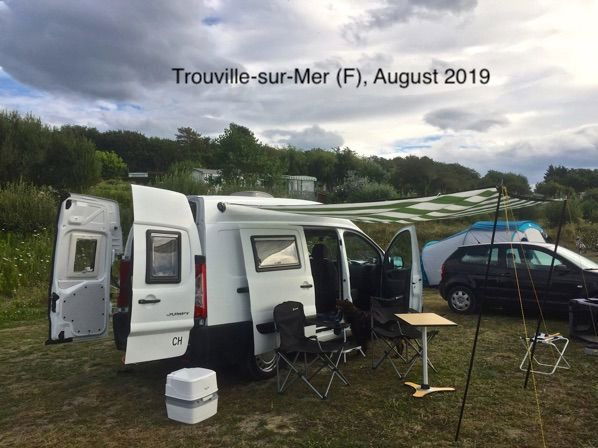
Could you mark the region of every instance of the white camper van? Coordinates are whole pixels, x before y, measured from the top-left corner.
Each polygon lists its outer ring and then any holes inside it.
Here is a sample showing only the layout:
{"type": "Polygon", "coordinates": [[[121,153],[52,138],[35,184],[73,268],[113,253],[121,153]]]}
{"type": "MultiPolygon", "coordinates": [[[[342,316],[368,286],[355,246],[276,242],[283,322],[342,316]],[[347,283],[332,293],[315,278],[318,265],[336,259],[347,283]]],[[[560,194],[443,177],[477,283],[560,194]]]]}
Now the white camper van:
{"type": "MultiPolygon", "coordinates": [[[[239,363],[254,379],[267,377],[273,374],[276,338],[272,314],[275,305],[287,300],[302,301],[307,316],[334,313],[337,299],[350,299],[359,307],[368,309],[370,296],[404,297],[405,307],[422,311],[422,280],[417,240],[414,226],[407,227],[398,232],[385,252],[349,220],[272,211],[260,207],[313,204],[309,201],[261,197],[227,196],[186,196],[172,191],[132,185],[134,221],[124,249],[117,202],[105,199],[72,194],[61,204],[55,245],[48,311],[50,328],[48,343],[90,340],[107,335],[111,314],[117,348],[125,352],[124,363],[129,364],[180,356],[188,352],[200,361],[212,362],[225,361],[239,363]],[[120,275],[120,294],[113,309],[110,300],[110,271],[114,260],[121,254],[120,275]]],[[[336,337],[330,330],[318,329],[319,338],[336,337]]]]}

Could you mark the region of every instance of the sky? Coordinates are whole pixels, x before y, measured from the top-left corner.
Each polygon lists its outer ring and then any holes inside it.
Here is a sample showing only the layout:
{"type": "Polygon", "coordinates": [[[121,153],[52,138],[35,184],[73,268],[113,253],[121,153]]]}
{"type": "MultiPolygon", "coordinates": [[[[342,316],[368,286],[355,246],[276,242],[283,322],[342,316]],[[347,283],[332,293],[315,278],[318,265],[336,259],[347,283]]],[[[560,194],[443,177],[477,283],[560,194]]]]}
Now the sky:
{"type": "Polygon", "coordinates": [[[458,162],[484,173],[492,169],[526,174],[532,184],[541,180],[549,163],[581,168],[598,168],[598,25],[598,2],[587,0],[554,1],[410,0],[349,1],[301,0],[258,1],[194,0],[155,1],[83,0],[0,0],[0,108],[34,114],[51,125],[76,124],[105,129],[127,129],[172,139],[179,127],[188,126],[207,136],[217,136],[232,122],[249,127],[264,143],[302,148],[347,146],[364,156],[375,155],[389,158],[413,154],[451,163],[458,162]],[[258,85],[177,85],[172,67],[182,67],[189,71],[208,72],[235,68],[252,73],[307,69],[331,72],[327,85],[258,85]],[[488,84],[445,85],[440,75],[439,84],[404,87],[371,83],[379,67],[385,72],[424,72],[436,69],[442,75],[447,68],[490,71],[488,84]],[[334,78],[338,68],[359,67],[367,87],[337,86],[334,78]]]}

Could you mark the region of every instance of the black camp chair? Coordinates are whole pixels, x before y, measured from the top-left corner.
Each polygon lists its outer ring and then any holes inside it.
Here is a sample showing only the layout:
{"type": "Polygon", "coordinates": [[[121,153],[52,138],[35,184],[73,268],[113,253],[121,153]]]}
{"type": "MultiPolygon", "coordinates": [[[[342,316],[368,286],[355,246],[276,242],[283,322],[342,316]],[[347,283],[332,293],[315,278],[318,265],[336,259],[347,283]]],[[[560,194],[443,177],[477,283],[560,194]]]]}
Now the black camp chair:
{"type": "Polygon", "coordinates": [[[288,301],[275,306],[273,314],[275,325],[280,337],[280,345],[276,352],[277,391],[282,394],[298,377],[321,399],[326,399],[328,395],[334,377],[338,376],[345,385],[350,384],[338,367],[345,344],[341,341],[319,342],[315,336],[305,337],[305,327],[306,321],[303,306],[300,302],[288,301]],[[309,381],[324,368],[328,368],[332,372],[327,387],[323,394],[309,381]],[[280,365],[281,361],[285,362],[289,370],[281,384],[280,365]],[[315,362],[321,364],[312,372],[307,371],[315,362]],[[297,362],[301,356],[304,362],[297,362]],[[290,379],[291,373],[295,373],[294,377],[290,379]],[[308,355],[313,358],[308,361],[308,355]]]}
{"type": "MultiPolygon", "coordinates": [[[[371,332],[372,340],[382,340],[386,346],[381,357],[376,360],[374,354],[374,349],[372,345],[372,369],[378,368],[383,361],[388,359],[400,379],[406,377],[418,358],[422,357],[421,332],[416,328],[407,324],[401,324],[395,314],[411,311],[405,306],[403,296],[391,298],[371,297],[370,302],[371,324],[371,332]],[[402,374],[392,358],[397,358],[406,364],[406,371],[402,374]],[[409,348],[413,350],[413,354],[409,356],[409,348]]],[[[431,330],[428,334],[428,343],[439,333],[431,330]]],[[[434,365],[428,360],[428,365],[436,372],[434,365]]]]}

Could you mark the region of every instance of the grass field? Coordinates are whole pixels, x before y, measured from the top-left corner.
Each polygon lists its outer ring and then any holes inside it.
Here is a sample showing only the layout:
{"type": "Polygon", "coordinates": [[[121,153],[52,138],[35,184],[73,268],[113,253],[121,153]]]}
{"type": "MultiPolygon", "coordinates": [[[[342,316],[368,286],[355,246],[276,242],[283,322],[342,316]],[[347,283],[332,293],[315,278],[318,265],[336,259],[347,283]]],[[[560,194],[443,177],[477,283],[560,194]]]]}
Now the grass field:
{"type": "MultiPolygon", "coordinates": [[[[240,378],[234,368],[218,372],[220,394],[218,415],[192,427],[167,420],[163,393],[166,373],[188,365],[181,359],[144,364],[124,370],[111,339],[87,343],[46,346],[47,325],[44,319],[7,323],[0,330],[0,446],[61,446],[110,447],[133,446],[179,447],[192,446],[215,447],[288,446],[311,447],[405,446],[434,447],[450,446],[477,447],[542,447],[533,388],[522,390],[523,374],[517,368],[523,353],[519,338],[523,331],[521,317],[493,312],[484,318],[473,380],[460,443],[453,442],[475,324],[475,316],[455,316],[449,312],[445,302],[432,291],[426,291],[426,308],[455,320],[460,326],[443,330],[430,347],[430,358],[439,370],[439,374],[431,373],[431,385],[457,386],[456,392],[415,399],[386,363],[374,372],[370,368],[370,358],[352,357],[344,370],[352,385],[347,387],[335,382],[328,401],[320,401],[298,382],[284,395],[277,395],[275,380],[249,383],[240,378]]],[[[567,354],[573,368],[550,377],[537,377],[537,386],[547,447],[598,447],[596,428],[598,405],[597,359],[584,355],[582,344],[572,343],[567,354]]],[[[549,331],[567,333],[567,321],[548,319],[549,331]]],[[[419,363],[409,376],[410,380],[419,382],[421,369],[419,363]]]]}

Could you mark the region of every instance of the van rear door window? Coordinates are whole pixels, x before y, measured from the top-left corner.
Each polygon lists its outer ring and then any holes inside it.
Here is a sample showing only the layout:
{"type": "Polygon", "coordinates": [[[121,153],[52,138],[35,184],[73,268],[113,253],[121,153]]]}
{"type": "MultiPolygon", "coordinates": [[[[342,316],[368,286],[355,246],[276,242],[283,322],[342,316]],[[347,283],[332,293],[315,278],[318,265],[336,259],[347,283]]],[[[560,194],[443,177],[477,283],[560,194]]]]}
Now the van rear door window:
{"type": "Polygon", "coordinates": [[[155,283],[180,283],[181,247],[181,234],[178,232],[157,231],[147,230],[147,249],[146,272],[146,283],[150,284],[155,283]]]}
{"type": "Polygon", "coordinates": [[[265,271],[291,269],[297,269],[301,267],[298,251],[296,237],[292,236],[255,236],[251,237],[254,258],[256,271],[260,272],[265,271]]]}
{"type": "Polygon", "coordinates": [[[95,277],[98,239],[94,238],[82,238],[80,237],[76,239],[73,263],[72,270],[74,275],[89,277],[87,276],[95,277]]]}

